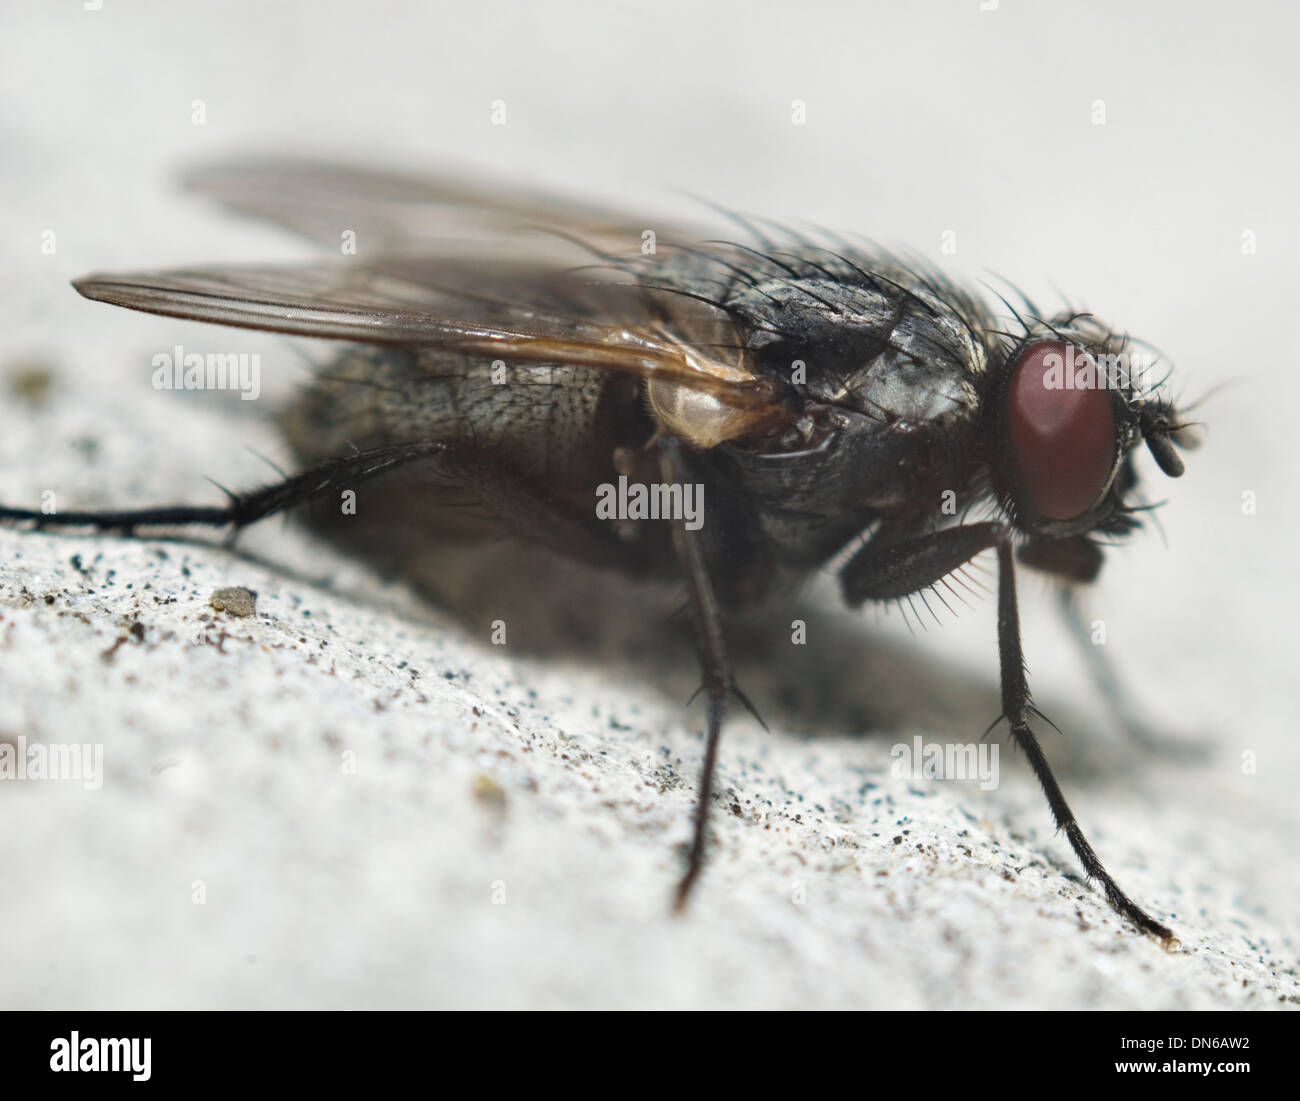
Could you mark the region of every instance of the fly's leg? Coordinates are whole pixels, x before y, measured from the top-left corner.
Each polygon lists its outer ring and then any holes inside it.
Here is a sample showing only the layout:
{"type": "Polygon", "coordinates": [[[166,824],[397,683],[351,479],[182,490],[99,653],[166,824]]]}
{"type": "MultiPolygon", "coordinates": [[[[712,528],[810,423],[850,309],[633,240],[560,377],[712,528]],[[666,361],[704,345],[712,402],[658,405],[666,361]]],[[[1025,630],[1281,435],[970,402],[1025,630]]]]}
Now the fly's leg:
{"type": "Polygon", "coordinates": [[[1076,585],[1094,582],[1102,564],[1101,549],[1083,536],[1068,539],[1026,544],[1016,554],[1021,563],[1064,582],[1059,591],[1058,607],[1067,630],[1086,665],[1098,691],[1123,729],[1139,744],[1149,751],[1187,753],[1187,747],[1152,732],[1100,646],[1095,645],[1083,616],[1076,593],[1076,585]]]}
{"type": "Polygon", "coordinates": [[[1058,597],[1058,607],[1070,637],[1087,665],[1098,690],[1122,725],[1138,743],[1148,750],[1160,748],[1162,740],[1151,733],[1137,711],[1132,700],[1123,688],[1111,664],[1107,661],[1100,648],[1092,643],[1088,626],[1085,622],[1075,594],[1068,587],[1061,590],[1058,597]]]}
{"type": "Polygon", "coordinates": [[[1167,941],[1173,938],[1172,931],[1151,917],[1127,896],[1104,868],[1084,835],[1066,801],[1034,734],[1028,724],[1028,715],[1037,713],[1030,700],[1020,636],[1011,544],[1003,530],[997,542],[999,570],[998,603],[998,628],[1004,717],[1010,723],[1013,736],[1029,759],[1046,796],[1058,827],[1066,833],[1089,878],[1096,878],[1101,884],[1113,908],[1145,932],[1167,941]]]}
{"type": "Polygon", "coordinates": [[[1067,630],[1088,667],[1098,691],[1126,732],[1147,751],[1188,757],[1196,755],[1196,749],[1183,741],[1164,736],[1154,731],[1144,718],[1102,647],[1094,644],[1076,595],[1069,587],[1064,587],[1058,595],[1058,605],[1067,630]]]}
{"type": "Polygon", "coordinates": [[[645,566],[635,546],[625,543],[593,517],[576,516],[498,460],[492,453],[467,441],[431,439],[407,444],[385,446],[334,459],[260,489],[241,494],[229,493],[225,506],[168,506],[129,510],[101,510],[46,513],[0,505],[0,523],[26,524],[34,530],[84,529],[134,535],[141,529],[164,529],[193,526],[232,527],[231,540],[244,527],[285,510],[337,492],[409,464],[424,462],[451,484],[469,490],[489,508],[511,523],[514,530],[572,558],[592,565],[636,570],[645,566]]]}
{"type": "Polygon", "coordinates": [[[1041,715],[1031,702],[1021,644],[1011,543],[1008,529],[1002,523],[991,522],[959,526],[879,548],[869,544],[848,562],[840,575],[846,600],[854,608],[867,600],[891,600],[924,590],[984,550],[996,548],[998,559],[998,639],[1003,717],[1009,722],[1012,736],[1030,762],[1047,799],[1058,828],[1066,834],[1088,877],[1100,882],[1113,908],[1143,931],[1169,942],[1173,933],[1142,910],[1119,887],[1103,867],[1080,828],[1029,725],[1030,715],[1041,715]]]}
{"type": "MultiPolygon", "coordinates": [[[[674,548],[686,580],[689,601],[698,642],[707,707],[707,728],[704,759],[686,872],[676,887],[674,906],[679,912],[684,908],[690,891],[702,868],[707,824],[718,746],[727,698],[735,689],[717,602],[707,571],[698,531],[686,529],[684,518],[678,518],[673,525],[674,548]]],[[[677,440],[667,439],[660,443],[660,468],[664,481],[670,484],[682,483],[684,472],[677,440]]]]}
{"type": "Polygon", "coordinates": [[[446,446],[440,441],[426,441],[412,444],[384,447],[333,460],[308,471],[244,494],[230,494],[226,506],[167,506],[128,510],[71,511],[51,513],[0,506],[0,521],[29,524],[34,530],[87,529],[133,535],[140,528],[166,528],[192,526],[232,527],[236,530],[279,512],[417,460],[437,457],[446,446]]]}

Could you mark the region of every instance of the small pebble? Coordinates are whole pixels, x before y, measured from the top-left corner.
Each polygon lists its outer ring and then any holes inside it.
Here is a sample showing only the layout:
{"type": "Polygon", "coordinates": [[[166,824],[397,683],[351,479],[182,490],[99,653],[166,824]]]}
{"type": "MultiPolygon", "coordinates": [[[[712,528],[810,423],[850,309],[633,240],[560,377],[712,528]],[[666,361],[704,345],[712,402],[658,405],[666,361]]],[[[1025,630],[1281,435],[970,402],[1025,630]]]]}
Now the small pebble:
{"type": "Polygon", "coordinates": [[[241,587],[230,587],[215,590],[210,597],[210,604],[215,610],[239,617],[249,617],[255,614],[256,593],[241,587]]]}

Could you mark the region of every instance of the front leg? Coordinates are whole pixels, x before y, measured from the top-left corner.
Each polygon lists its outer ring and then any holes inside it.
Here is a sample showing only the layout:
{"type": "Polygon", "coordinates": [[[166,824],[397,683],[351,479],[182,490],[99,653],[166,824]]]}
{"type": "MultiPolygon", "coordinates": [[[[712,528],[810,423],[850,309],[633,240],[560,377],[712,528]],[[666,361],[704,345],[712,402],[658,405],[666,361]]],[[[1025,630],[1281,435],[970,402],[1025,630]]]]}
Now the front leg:
{"type": "Polygon", "coordinates": [[[846,564],[840,576],[846,600],[854,608],[867,600],[891,600],[927,589],[985,549],[996,548],[998,557],[998,642],[1001,674],[1002,716],[1009,722],[1015,743],[1025,752],[1046,796],[1058,828],[1064,831],[1089,877],[1098,879],[1114,909],[1146,932],[1168,941],[1173,933],[1136,905],[1107,873],[1082,832],[1029,725],[1029,717],[1038,713],[1030,698],[1020,637],[1011,539],[1008,528],[1003,523],[989,522],[954,527],[908,540],[879,547],[869,543],[846,564]]]}

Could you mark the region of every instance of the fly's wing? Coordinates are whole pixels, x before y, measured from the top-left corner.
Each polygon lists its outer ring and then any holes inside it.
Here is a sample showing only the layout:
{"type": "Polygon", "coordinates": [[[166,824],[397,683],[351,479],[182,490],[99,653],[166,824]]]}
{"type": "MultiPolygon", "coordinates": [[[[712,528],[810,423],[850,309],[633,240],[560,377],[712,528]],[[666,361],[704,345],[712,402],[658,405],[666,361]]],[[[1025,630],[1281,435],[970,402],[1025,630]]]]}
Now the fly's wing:
{"type": "Polygon", "coordinates": [[[196,170],[185,176],[186,185],[241,213],[268,220],[330,249],[338,249],[342,233],[352,232],[360,255],[420,254],[432,251],[445,256],[457,249],[480,258],[505,248],[502,258],[518,259],[521,249],[553,250],[557,238],[577,238],[592,250],[613,254],[639,247],[644,230],[654,229],[658,238],[682,240],[703,236],[701,229],[678,223],[641,223],[624,213],[528,190],[447,177],[423,177],[302,160],[228,162],[196,170]]]}
{"type": "Polygon", "coordinates": [[[774,401],[776,384],[751,374],[726,316],[708,317],[706,305],[667,308],[663,292],[628,282],[590,283],[569,272],[454,261],[394,259],[368,263],[341,261],[282,266],[220,267],[120,274],[94,274],[75,281],[76,288],[88,298],[156,314],[307,337],[414,346],[438,346],[516,363],[556,364],[629,374],[703,392],[736,409],[761,409],[774,401]]]}
{"type": "Polygon", "coordinates": [[[384,344],[436,346],[521,363],[550,363],[630,374],[704,393],[737,410],[769,410],[777,392],[774,381],[755,377],[726,309],[684,289],[651,286],[632,221],[609,214],[514,195],[404,177],[298,163],[235,167],[194,176],[190,181],[238,210],[273,219],[334,248],[347,230],[356,231],[357,255],[297,265],[197,268],[127,274],[93,274],[75,282],[78,291],[90,298],[148,312],[302,336],[384,344]],[[572,264],[574,243],[596,253],[600,263],[572,264]],[[621,258],[609,249],[617,240],[631,255],[621,258]]]}

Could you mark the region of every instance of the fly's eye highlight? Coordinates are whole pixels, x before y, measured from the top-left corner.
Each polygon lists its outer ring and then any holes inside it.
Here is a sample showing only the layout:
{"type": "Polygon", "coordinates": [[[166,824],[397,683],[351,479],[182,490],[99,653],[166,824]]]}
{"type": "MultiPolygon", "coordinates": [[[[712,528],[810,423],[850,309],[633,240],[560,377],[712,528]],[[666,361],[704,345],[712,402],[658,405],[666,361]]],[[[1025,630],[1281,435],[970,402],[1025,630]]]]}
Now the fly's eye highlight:
{"type": "Polygon", "coordinates": [[[1010,444],[1022,486],[1030,504],[1045,518],[1065,521],[1080,516],[1094,504],[1105,489],[1114,466],[1117,443],[1116,425],[1110,398],[1092,357],[1063,341],[1045,341],[1028,345],[1017,358],[1008,389],[1006,413],[1010,444]]]}

